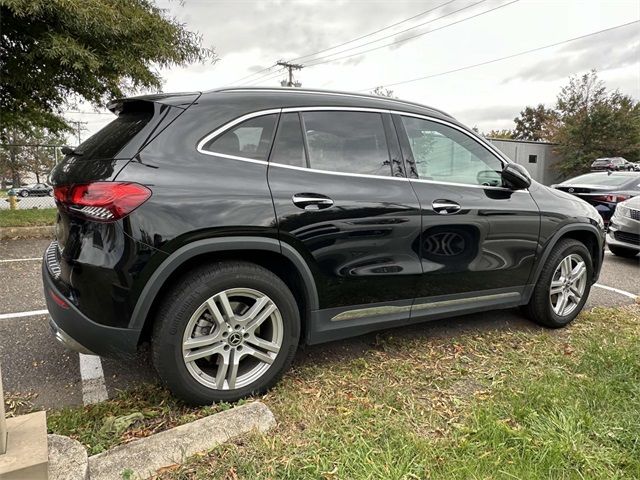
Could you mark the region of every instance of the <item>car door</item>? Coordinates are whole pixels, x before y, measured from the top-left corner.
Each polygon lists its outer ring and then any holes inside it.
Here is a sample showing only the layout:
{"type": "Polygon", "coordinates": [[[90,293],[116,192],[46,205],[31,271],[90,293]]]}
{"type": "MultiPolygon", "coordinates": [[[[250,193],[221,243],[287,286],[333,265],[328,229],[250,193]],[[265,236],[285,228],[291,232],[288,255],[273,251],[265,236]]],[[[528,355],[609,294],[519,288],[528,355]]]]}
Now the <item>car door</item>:
{"type": "Polygon", "coordinates": [[[487,144],[454,123],[428,117],[405,115],[393,115],[412,185],[421,204],[422,232],[419,249],[423,271],[417,290],[412,317],[441,307],[449,309],[481,307],[518,304],[527,284],[534,262],[538,244],[540,220],[538,207],[527,190],[514,191],[503,187],[500,173],[505,161],[487,144]]]}
{"type": "Polygon", "coordinates": [[[417,199],[403,171],[399,147],[390,115],[382,111],[366,111],[343,108],[307,108],[283,109],[269,162],[268,181],[272,194],[281,242],[291,245],[305,257],[315,277],[321,311],[314,313],[312,330],[329,330],[349,325],[408,318],[417,280],[421,274],[421,263],[416,247],[419,242],[421,219],[417,199]]]}

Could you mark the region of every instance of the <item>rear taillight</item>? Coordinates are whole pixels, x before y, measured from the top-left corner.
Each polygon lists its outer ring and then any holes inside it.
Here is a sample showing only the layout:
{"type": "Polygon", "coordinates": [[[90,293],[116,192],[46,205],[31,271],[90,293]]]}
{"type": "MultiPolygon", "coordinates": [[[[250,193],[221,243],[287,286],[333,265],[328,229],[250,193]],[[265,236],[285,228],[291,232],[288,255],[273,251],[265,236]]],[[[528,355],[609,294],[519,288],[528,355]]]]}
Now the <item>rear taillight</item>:
{"type": "Polygon", "coordinates": [[[71,212],[82,215],[96,221],[108,222],[120,219],[129,214],[145,202],[152,194],[150,189],[137,183],[121,182],[95,182],[91,183],[56,187],[53,192],[57,203],[71,212]]]}
{"type": "Polygon", "coordinates": [[[605,202],[610,203],[616,203],[624,201],[632,197],[630,195],[614,194],[609,194],[607,195],[601,195],[593,196],[592,198],[593,200],[605,202]]]}

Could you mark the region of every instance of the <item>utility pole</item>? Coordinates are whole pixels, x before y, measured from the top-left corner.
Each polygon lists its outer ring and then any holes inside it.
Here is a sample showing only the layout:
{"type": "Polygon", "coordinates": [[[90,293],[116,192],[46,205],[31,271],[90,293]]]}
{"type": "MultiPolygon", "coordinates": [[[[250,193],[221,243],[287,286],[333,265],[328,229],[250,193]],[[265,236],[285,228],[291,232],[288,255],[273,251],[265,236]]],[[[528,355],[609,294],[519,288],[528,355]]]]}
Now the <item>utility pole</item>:
{"type": "Polygon", "coordinates": [[[300,64],[294,64],[287,62],[283,61],[279,61],[275,64],[283,67],[288,70],[288,81],[284,80],[280,82],[282,86],[293,87],[300,87],[301,83],[293,80],[293,70],[300,70],[304,68],[304,66],[300,64]]]}
{"type": "Polygon", "coordinates": [[[78,145],[82,144],[81,137],[81,131],[88,122],[84,121],[79,121],[75,120],[77,121],[71,121],[67,122],[76,126],[77,133],[78,145]]]}

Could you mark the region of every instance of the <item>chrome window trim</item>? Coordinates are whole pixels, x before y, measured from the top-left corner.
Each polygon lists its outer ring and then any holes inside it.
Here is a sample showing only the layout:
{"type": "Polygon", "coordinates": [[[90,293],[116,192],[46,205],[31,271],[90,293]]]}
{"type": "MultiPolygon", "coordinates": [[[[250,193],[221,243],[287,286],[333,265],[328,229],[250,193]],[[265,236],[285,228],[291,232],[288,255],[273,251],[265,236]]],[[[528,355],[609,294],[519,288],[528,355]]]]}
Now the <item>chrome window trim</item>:
{"type": "Polygon", "coordinates": [[[365,112],[384,114],[385,113],[390,113],[390,110],[371,107],[355,107],[333,106],[312,106],[310,107],[286,107],[282,108],[282,113],[302,112],[323,111],[342,111],[365,112]]]}
{"type": "Polygon", "coordinates": [[[367,112],[405,116],[409,116],[439,123],[457,130],[483,146],[499,160],[504,165],[512,162],[504,157],[502,153],[485,140],[470,134],[463,128],[449,121],[426,115],[394,110],[365,107],[323,106],[308,106],[306,107],[289,107],[263,110],[249,113],[235,119],[221,126],[201,139],[198,143],[196,149],[199,153],[252,163],[260,164],[280,168],[341,176],[345,176],[425,183],[463,187],[504,191],[514,193],[529,193],[528,189],[514,190],[506,187],[488,186],[410,178],[341,172],[286,165],[251,158],[219,153],[203,149],[204,145],[212,139],[224,133],[236,125],[252,118],[273,114],[318,111],[344,111],[367,112]]]}
{"type": "Polygon", "coordinates": [[[269,166],[272,167],[282,168],[317,173],[334,175],[339,176],[346,176],[368,178],[386,180],[407,181],[410,180],[406,177],[398,177],[378,175],[364,174],[341,172],[335,171],[314,169],[310,168],[286,165],[275,163],[269,163],[269,166]]]}
{"type": "Polygon", "coordinates": [[[273,114],[279,114],[282,109],[278,108],[274,109],[263,110],[246,114],[233,120],[228,122],[212,132],[208,134],[199,141],[196,147],[197,152],[209,155],[248,161],[262,163],[268,163],[267,161],[252,159],[248,157],[243,157],[217,153],[203,148],[205,144],[214,138],[224,133],[236,125],[252,118],[273,114]]]}

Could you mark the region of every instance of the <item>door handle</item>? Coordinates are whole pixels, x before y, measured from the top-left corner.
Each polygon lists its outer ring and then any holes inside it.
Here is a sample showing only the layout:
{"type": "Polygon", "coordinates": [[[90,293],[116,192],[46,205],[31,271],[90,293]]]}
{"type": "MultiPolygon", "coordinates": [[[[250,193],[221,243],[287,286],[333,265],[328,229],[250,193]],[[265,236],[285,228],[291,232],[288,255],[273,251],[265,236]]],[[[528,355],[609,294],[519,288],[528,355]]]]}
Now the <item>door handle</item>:
{"type": "Polygon", "coordinates": [[[439,214],[454,214],[461,210],[461,206],[457,203],[453,201],[443,199],[433,200],[432,207],[435,212],[439,214]]]}
{"type": "Polygon", "coordinates": [[[292,201],[296,206],[305,210],[317,210],[324,209],[332,207],[334,203],[332,199],[326,196],[320,194],[310,193],[301,193],[292,195],[292,201]]]}

